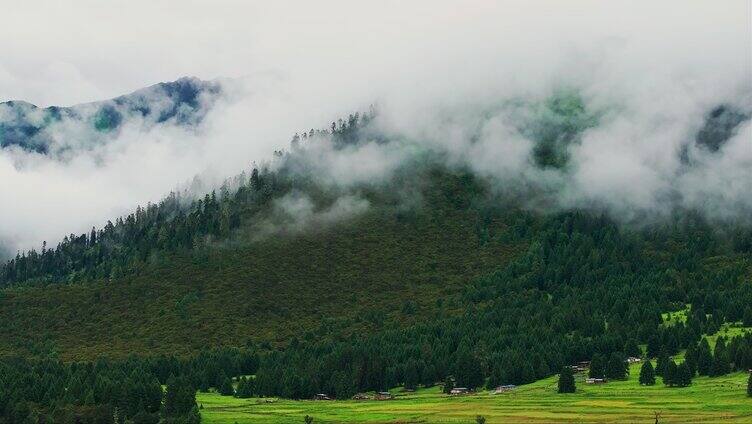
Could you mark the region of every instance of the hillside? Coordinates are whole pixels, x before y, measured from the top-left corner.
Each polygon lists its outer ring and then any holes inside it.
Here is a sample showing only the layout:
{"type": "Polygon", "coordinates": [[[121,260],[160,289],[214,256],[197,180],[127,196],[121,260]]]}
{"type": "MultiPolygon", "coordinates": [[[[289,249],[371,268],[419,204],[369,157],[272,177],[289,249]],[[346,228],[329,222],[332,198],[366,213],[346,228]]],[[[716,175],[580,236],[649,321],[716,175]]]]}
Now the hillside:
{"type": "MultiPolygon", "coordinates": [[[[9,324],[0,329],[0,351],[6,353],[41,354],[56,352],[64,359],[95,359],[98,355],[123,356],[130,354],[180,353],[185,354],[218,345],[238,345],[250,340],[284,344],[294,335],[332,331],[340,335],[374,328],[368,317],[384,314],[398,322],[412,322],[433,315],[436,299],[459,292],[470,280],[503,264],[521,247],[521,243],[480,243],[476,228],[479,217],[477,211],[446,208],[422,212],[410,221],[401,220],[394,209],[379,208],[337,226],[303,233],[278,235],[240,247],[222,247],[167,255],[134,276],[127,276],[109,281],[4,290],[0,301],[0,318],[9,324]],[[405,301],[415,301],[416,314],[405,315],[400,312],[405,301]]],[[[494,231],[504,232],[503,221],[492,224],[494,231]]]]}
{"type": "MultiPolygon", "coordinates": [[[[147,423],[174,414],[179,422],[197,422],[200,413],[194,397],[215,403],[212,393],[241,398],[307,399],[323,393],[343,401],[360,392],[402,387],[421,391],[416,400],[428,404],[445,402],[432,388],[436,385],[491,389],[504,384],[547,388],[568,365],[592,360],[593,375],[628,384],[626,357],[688,358],[674,367],[691,375],[679,386],[669,379],[670,398],[695,378],[718,379],[752,367],[752,335],[742,332],[706,339],[733,322],[752,327],[752,230],[742,218],[723,226],[700,211],[671,203],[666,217],[652,216],[639,223],[624,221],[598,207],[563,207],[552,199],[554,186],[537,185],[522,192],[451,158],[450,153],[390,134],[378,127],[376,110],[333,123],[330,129],[295,133],[288,150],[277,152],[273,160],[227,180],[210,193],[176,192],[83,234],[71,234],[54,246],[20,252],[0,268],[0,380],[0,422],[34,421],[73,422],[82,415],[91,422],[115,416],[147,423]],[[162,385],[167,386],[165,399],[182,398],[177,406],[162,407],[162,385]],[[380,166],[363,170],[363,155],[380,166]],[[40,380],[47,382],[37,391],[28,382],[40,380]],[[379,155],[398,156],[393,163],[379,155]]],[[[576,93],[567,92],[530,107],[538,112],[523,128],[537,144],[529,151],[530,172],[567,177],[573,172],[572,155],[587,130],[598,122],[576,93]]],[[[545,393],[531,389],[528,406],[538,405],[545,393]]],[[[337,402],[331,415],[351,404],[337,402]]],[[[220,405],[205,418],[222,416],[220,405]]],[[[621,411],[629,418],[639,404],[621,411]]]]}

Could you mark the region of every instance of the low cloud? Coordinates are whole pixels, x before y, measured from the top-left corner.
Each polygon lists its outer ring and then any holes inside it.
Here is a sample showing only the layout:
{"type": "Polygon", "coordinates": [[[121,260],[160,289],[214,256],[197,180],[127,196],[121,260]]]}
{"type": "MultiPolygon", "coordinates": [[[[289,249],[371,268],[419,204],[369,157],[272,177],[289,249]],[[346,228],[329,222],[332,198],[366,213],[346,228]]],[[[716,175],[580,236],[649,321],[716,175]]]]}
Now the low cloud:
{"type": "Polygon", "coordinates": [[[147,1],[129,2],[116,17],[111,14],[112,6],[85,1],[68,4],[32,0],[11,9],[0,34],[4,60],[0,68],[0,100],[23,99],[42,106],[65,105],[109,98],[155,83],[191,74],[208,81],[222,76],[223,94],[199,126],[189,128],[129,121],[103,145],[93,146],[78,126],[57,128],[62,149],[56,157],[9,147],[0,151],[0,236],[10,253],[56,241],[69,232],[79,233],[162,196],[198,176],[208,185],[272,159],[272,151],[288,147],[292,133],[327,127],[333,119],[378,103],[379,117],[372,126],[391,143],[363,143],[337,152],[325,143],[302,146],[311,161],[299,165],[314,170],[323,183],[343,188],[383,181],[407,160],[428,151],[442,152],[450,165],[464,166],[491,180],[498,191],[528,199],[531,207],[553,210],[571,207],[597,207],[628,221],[665,216],[675,207],[697,209],[712,218],[726,220],[749,216],[752,200],[745,190],[752,180],[750,121],[741,124],[716,153],[694,147],[696,136],[711,110],[726,103],[751,112],[752,36],[749,1],[715,3],[681,2],[585,1],[459,2],[406,3],[389,1],[369,4],[338,1],[304,5],[297,2],[255,3],[220,1],[208,6],[190,1],[178,10],[147,1]],[[536,151],[541,136],[533,129],[546,115],[544,104],[561,89],[578,92],[586,111],[597,116],[597,124],[582,129],[566,150],[565,167],[540,166],[536,151]],[[682,162],[682,150],[688,151],[692,161],[682,162]]]}
{"type": "Polygon", "coordinates": [[[343,195],[327,206],[323,207],[318,207],[308,194],[297,192],[292,192],[274,201],[272,216],[254,227],[254,237],[267,237],[281,233],[295,233],[309,230],[313,228],[321,229],[350,218],[355,217],[367,211],[370,205],[368,201],[360,196],[351,194],[343,195]]]}

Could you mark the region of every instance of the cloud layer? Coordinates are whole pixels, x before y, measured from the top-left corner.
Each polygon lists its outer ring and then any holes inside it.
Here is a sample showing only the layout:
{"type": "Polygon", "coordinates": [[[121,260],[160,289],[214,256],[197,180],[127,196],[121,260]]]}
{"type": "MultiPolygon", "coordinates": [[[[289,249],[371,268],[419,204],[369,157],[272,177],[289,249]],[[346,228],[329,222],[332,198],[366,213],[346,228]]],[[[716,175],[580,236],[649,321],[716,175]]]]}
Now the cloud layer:
{"type": "Polygon", "coordinates": [[[543,192],[555,207],[596,206],[633,220],[645,214],[664,215],[670,203],[695,208],[718,217],[734,217],[751,209],[747,186],[752,182],[752,130],[747,120],[719,152],[692,151],[692,166],[681,163],[679,151],[692,142],[710,110],[724,103],[750,110],[752,57],[749,1],[728,1],[721,7],[710,2],[604,2],[596,1],[461,2],[327,2],[301,6],[298,2],[182,2],[178,9],[161,2],[31,1],[10,8],[0,35],[0,100],[23,99],[42,106],[65,105],[113,97],[161,81],[192,75],[205,79],[227,77],[228,97],[217,105],[197,130],[164,125],[146,130],[137,125],[124,128],[113,142],[63,161],[15,150],[0,151],[0,237],[12,250],[37,246],[43,239],[53,242],[69,231],[80,232],[148,201],[155,201],[171,189],[198,174],[209,180],[231,175],[269,158],[273,150],[286,147],[293,132],[326,126],[333,119],[377,102],[380,110],[379,129],[402,141],[392,146],[373,146],[335,153],[320,145],[312,153],[333,183],[379,179],[421,147],[444,151],[455,164],[463,164],[499,182],[499,189],[543,192]],[[532,105],[543,103],[561,86],[578,90],[588,110],[599,112],[598,125],[587,129],[570,149],[567,170],[536,167],[530,158],[535,141],[519,125],[536,112],[532,105]]]}

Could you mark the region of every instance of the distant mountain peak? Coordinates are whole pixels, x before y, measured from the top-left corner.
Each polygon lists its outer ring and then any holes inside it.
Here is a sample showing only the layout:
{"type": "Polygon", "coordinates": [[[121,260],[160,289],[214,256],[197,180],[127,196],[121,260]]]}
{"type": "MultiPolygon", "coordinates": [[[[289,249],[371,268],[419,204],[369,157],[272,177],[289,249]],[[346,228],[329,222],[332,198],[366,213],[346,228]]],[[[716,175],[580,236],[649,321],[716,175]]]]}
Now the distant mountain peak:
{"type": "Polygon", "coordinates": [[[12,147],[43,154],[47,154],[55,150],[60,141],[55,136],[55,131],[63,124],[81,124],[94,141],[105,142],[105,135],[116,130],[131,119],[141,119],[147,125],[157,125],[169,122],[182,126],[192,126],[200,123],[222,92],[221,85],[215,81],[206,81],[193,77],[182,77],[174,81],[158,83],[112,99],[80,104],[68,107],[51,106],[43,108],[22,100],[13,100],[0,103],[0,149],[12,147]]]}

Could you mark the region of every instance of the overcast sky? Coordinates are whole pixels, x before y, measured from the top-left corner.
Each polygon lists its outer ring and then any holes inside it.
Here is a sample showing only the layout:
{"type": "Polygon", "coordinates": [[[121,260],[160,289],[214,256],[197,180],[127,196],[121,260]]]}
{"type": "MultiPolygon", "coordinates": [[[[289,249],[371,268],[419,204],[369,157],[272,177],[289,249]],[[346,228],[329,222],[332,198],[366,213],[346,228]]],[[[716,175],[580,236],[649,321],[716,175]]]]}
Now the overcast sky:
{"type": "Polygon", "coordinates": [[[659,105],[685,111],[696,119],[702,107],[750,89],[752,13],[750,0],[700,1],[440,1],[200,1],[120,0],[20,1],[1,0],[3,19],[0,29],[0,100],[23,99],[41,106],[68,105],[114,97],[148,85],[185,76],[240,78],[244,83],[239,100],[209,120],[209,127],[197,141],[182,133],[128,134],[100,160],[83,157],[73,163],[59,164],[32,157],[21,170],[13,160],[0,154],[0,198],[13,201],[0,206],[0,239],[12,240],[14,246],[26,246],[101,223],[141,203],[158,200],[164,193],[198,173],[232,175],[289,142],[290,134],[305,128],[325,127],[327,122],[375,102],[388,105],[394,127],[403,129],[430,106],[525,92],[539,93],[561,82],[586,85],[598,92],[632,97],[632,108],[648,110],[659,105]]]}
{"type": "Polygon", "coordinates": [[[493,74],[497,69],[475,69],[491,63],[510,65],[520,58],[549,67],[562,58],[550,56],[566,48],[585,51],[618,49],[656,61],[657,66],[669,56],[690,59],[692,55],[740,55],[740,39],[750,38],[750,2],[746,0],[704,1],[442,1],[239,1],[87,0],[53,1],[4,1],[0,43],[0,99],[25,99],[41,105],[65,105],[112,97],[147,85],[191,74],[202,78],[233,77],[266,72],[305,83],[327,84],[333,92],[355,89],[365,90],[400,77],[412,84],[442,84],[446,81],[425,81],[409,78],[415,75],[458,78],[463,75],[493,74]]]}

